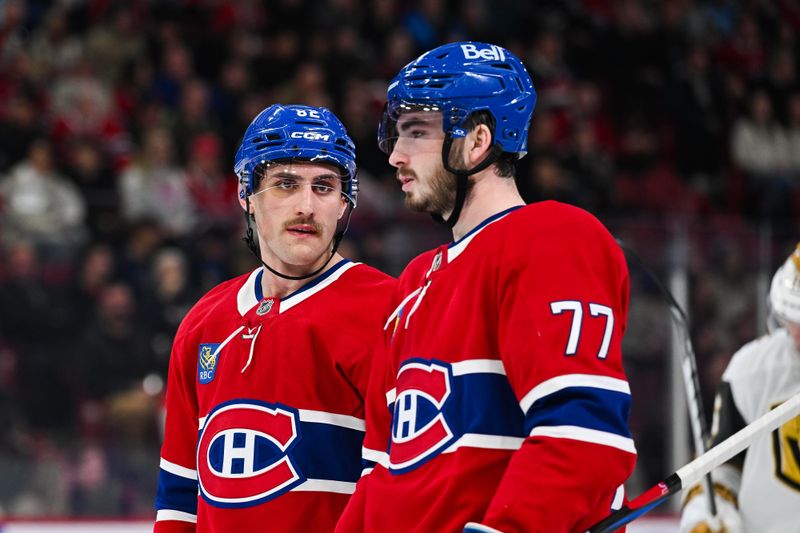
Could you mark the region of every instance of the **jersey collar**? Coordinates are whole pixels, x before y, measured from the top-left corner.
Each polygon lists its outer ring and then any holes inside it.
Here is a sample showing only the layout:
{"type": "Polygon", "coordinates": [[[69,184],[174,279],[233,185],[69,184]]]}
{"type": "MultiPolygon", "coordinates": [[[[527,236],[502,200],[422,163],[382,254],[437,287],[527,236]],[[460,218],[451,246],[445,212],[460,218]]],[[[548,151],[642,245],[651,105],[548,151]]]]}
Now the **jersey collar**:
{"type": "Polygon", "coordinates": [[[451,262],[463,252],[475,236],[476,236],[487,227],[493,223],[501,219],[524,206],[515,206],[506,209],[487,218],[458,240],[453,242],[448,245],[448,263],[451,262]]]}
{"type": "MultiPolygon", "coordinates": [[[[327,287],[338,279],[347,271],[361,263],[354,263],[347,259],[343,259],[321,274],[281,300],[278,312],[282,313],[327,287]]],[[[244,316],[263,299],[262,282],[263,273],[265,269],[261,266],[252,272],[239,290],[237,296],[237,307],[240,315],[244,316]]]]}

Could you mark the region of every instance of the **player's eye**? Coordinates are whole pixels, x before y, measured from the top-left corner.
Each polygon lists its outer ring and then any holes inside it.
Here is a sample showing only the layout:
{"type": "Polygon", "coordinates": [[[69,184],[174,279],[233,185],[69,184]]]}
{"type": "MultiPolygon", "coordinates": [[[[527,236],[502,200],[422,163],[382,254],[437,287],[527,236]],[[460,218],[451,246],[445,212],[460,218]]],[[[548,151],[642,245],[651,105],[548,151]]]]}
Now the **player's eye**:
{"type": "Polygon", "coordinates": [[[312,188],[314,192],[321,195],[325,195],[335,191],[335,188],[332,182],[327,180],[319,180],[321,181],[316,181],[312,184],[312,188]]]}
{"type": "Polygon", "coordinates": [[[426,136],[426,131],[421,129],[414,129],[410,131],[410,137],[415,138],[422,138],[426,136]]]}
{"type": "Polygon", "coordinates": [[[285,178],[278,180],[275,186],[282,190],[287,191],[295,190],[298,186],[297,180],[285,178]]]}

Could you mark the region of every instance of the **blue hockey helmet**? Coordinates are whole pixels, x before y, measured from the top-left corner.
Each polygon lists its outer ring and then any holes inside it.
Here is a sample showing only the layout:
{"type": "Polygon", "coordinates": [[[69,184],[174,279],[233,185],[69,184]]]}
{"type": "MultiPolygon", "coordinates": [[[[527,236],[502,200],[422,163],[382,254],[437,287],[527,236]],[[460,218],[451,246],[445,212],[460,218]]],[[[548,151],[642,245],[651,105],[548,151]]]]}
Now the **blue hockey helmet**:
{"type": "Polygon", "coordinates": [[[451,139],[466,136],[465,122],[470,115],[479,111],[488,111],[495,120],[494,142],[505,152],[515,154],[520,158],[526,154],[528,130],[537,97],[531,78],[521,61],[509,51],[496,45],[477,42],[457,42],[440,46],[422,55],[404,67],[389,84],[386,107],[378,135],[379,146],[386,154],[391,153],[397,136],[396,121],[400,114],[409,111],[441,111],[443,132],[451,139]]]}
{"type": "Polygon", "coordinates": [[[340,120],[327,108],[302,105],[286,105],[274,104],[264,109],[249,125],[235,156],[234,171],[239,180],[239,193],[241,201],[252,194],[257,185],[256,169],[261,165],[272,163],[308,162],[333,164],[342,170],[342,193],[354,208],[357,202],[358,184],[356,174],[355,147],[340,120]]]}

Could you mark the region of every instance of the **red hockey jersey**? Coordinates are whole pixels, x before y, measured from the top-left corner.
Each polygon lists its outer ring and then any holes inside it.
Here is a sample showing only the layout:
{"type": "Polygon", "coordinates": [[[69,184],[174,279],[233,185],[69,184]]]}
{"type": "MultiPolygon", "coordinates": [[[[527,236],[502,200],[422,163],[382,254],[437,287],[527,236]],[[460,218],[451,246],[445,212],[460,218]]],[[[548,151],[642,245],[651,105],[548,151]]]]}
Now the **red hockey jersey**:
{"type": "Polygon", "coordinates": [[[344,260],[284,299],[261,294],[262,268],[219,285],[202,298],[184,319],[175,338],[168,377],[166,430],[161,456],[155,532],[332,531],[361,473],[361,449],[364,427],[364,399],[373,347],[379,335],[395,280],[370,267],[344,260]]]}
{"type": "Polygon", "coordinates": [[[472,521],[505,532],[581,533],[621,504],[624,497],[622,486],[635,464],[635,449],[627,424],[631,393],[622,367],[621,344],[628,309],[629,281],[624,255],[603,225],[583,210],[554,202],[544,202],[497,213],[456,242],[420,255],[401,274],[373,372],[367,403],[367,432],[364,444],[365,471],[336,531],[401,532],[456,532],[472,521]]]}

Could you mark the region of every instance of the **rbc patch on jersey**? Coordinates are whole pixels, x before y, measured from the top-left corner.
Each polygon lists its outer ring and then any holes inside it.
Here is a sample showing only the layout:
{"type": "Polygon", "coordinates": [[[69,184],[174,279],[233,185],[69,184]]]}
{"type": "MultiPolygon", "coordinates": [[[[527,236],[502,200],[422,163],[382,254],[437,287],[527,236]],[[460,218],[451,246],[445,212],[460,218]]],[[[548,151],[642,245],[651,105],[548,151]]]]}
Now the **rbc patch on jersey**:
{"type": "Polygon", "coordinates": [[[219,355],[217,350],[221,343],[207,343],[205,344],[200,344],[198,355],[198,376],[200,384],[209,384],[214,378],[219,355]]]}

